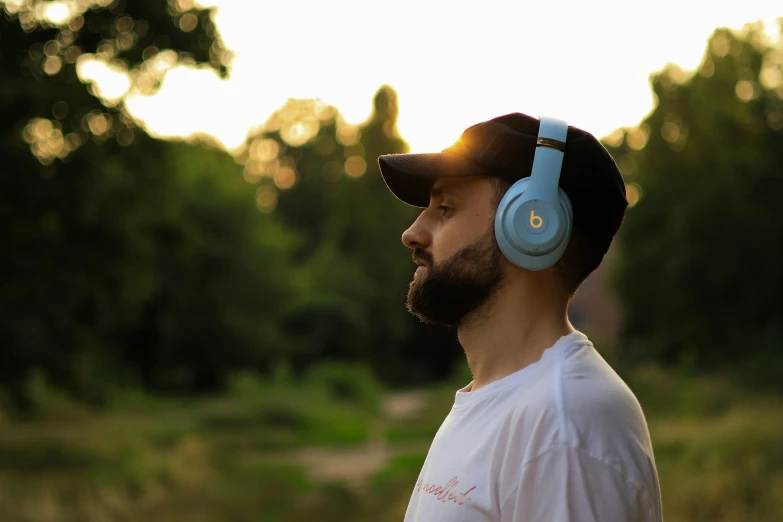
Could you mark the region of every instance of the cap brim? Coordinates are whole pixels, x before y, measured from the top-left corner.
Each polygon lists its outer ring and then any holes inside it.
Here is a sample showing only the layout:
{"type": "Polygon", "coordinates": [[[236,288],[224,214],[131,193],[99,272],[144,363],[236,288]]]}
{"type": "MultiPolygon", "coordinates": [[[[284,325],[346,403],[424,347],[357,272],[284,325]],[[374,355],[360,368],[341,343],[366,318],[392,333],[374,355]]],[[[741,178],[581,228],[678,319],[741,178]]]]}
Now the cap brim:
{"type": "Polygon", "coordinates": [[[487,175],[486,171],[478,164],[460,155],[446,152],[436,153],[402,154],[383,155],[378,158],[379,165],[383,179],[389,189],[398,199],[412,206],[424,208],[429,205],[430,191],[438,177],[453,176],[487,175]]]}

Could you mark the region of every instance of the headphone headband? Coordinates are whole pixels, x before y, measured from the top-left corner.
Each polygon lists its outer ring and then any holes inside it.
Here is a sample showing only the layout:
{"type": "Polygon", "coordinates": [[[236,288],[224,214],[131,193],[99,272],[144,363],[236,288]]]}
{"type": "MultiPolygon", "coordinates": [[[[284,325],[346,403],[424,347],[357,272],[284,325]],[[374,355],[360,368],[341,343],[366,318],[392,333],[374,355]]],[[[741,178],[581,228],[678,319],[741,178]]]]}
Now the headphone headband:
{"type": "Polygon", "coordinates": [[[547,117],[540,117],[539,131],[529,187],[526,190],[526,199],[541,199],[555,205],[558,201],[558,188],[560,172],[563,160],[568,126],[566,122],[558,119],[547,117]]]}

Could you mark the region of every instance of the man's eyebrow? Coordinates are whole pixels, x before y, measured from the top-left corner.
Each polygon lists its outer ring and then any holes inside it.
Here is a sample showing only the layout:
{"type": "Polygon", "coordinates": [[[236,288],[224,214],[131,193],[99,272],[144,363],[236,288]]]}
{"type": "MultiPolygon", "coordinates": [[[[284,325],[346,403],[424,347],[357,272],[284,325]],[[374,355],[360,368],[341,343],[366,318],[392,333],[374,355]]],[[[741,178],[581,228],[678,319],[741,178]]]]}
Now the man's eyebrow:
{"type": "Polygon", "coordinates": [[[456,196],[458,194],[452,189],[448,188],[442,189],[433,187],[430,191],[430,197],[434,199],[446,195],[452,196],[456,196]]]}

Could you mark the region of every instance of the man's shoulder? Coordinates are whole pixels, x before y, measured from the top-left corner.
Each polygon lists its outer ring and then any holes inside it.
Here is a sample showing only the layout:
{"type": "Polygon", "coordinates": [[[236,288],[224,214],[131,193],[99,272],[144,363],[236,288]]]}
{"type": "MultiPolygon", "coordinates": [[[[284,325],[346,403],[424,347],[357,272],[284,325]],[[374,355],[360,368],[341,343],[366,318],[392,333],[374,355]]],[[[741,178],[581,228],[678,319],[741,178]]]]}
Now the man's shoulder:
{"type": "Polygon", "coordinates": [[[553,451],[566,451],[570,448],[623,474],[629,481],[638,486],[652,487],[655,475],[654,459],[648,430],[641,407],[630,389],[591,346],[565,351],[548,372],[542,372],[529,388],[516,390],[500,439],[503,443],[498,447],[504,460],[523,466],[553,451]]]}
{"type": "Polygon", "coordinates": [[[565,357],[557,376],[559,392],[560,409],[576,428],[594,427],[608,433],[612,431],[623,433],[642,431],[647,435],[647,427],[641,407],[635,395],[628,386],[591,345],[577,356],[565,357]]]}
{"type": "Polygon", "coordinates": [[[628,386],[594,349],[590,343],[561,353],[551,366],[550,371],[544,372],[527,388],[516,390],[509,413],[508,421],[519,436],[545,444],[563,444],[583,447],[595,445],[607,449],[611,444],[632,445],[641,441],[645,447],[650,447],[648,430],[640,404],[628,386]]]}
{"type": "Polygon", "coordinates": [[[574,407],[581,412],[585,408],[594,413],[615,413],[614,407],[625,407],[630,403],[635,408],[639,408],[638,401],[628,386],[594,348],[590,342],[569,347],[553,355],[548,362],[546,371],[540,372],[535,378],[516,390],[512,410],[521,413],[549,411],[570,412],[574,407]]]}

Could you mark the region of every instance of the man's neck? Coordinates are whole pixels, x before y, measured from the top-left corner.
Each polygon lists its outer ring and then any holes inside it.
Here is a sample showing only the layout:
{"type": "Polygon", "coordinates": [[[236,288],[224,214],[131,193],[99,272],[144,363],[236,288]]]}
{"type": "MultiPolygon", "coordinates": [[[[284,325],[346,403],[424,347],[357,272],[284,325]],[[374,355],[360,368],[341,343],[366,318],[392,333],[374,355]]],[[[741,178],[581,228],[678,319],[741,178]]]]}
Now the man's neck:
{"type": "Polygon", "coordinates": [[[544,289],[507,287],[502,288],[482,309],[476,311],[458,327],[458,338],[465,352],[474,380],[472,386],[466,391],[475,391],[540,360],[543,352],[561,337],[575,331],[567,317],[567,303],[538,299],[534,296],[549,295],[544,289]]]}

